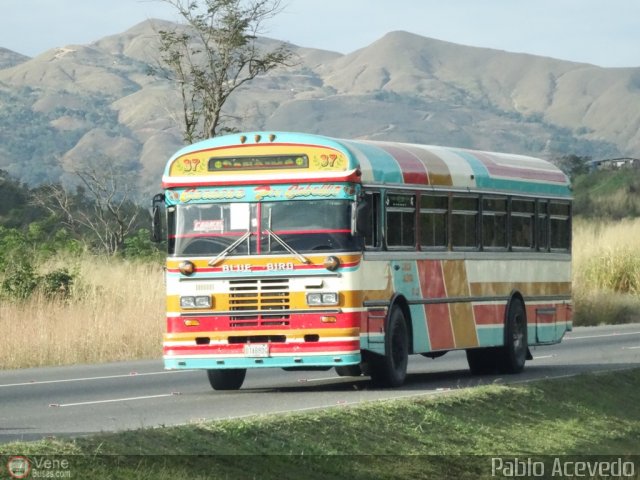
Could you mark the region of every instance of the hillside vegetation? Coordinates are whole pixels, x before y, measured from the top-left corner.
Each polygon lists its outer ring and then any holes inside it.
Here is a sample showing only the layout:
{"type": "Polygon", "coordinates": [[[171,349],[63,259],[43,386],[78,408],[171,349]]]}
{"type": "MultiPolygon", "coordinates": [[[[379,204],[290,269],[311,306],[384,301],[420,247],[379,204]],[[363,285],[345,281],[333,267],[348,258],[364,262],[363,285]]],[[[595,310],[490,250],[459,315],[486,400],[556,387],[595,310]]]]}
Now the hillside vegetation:
{"type": "Polygon", "coordinates": [[[614,221],[626,218],[634,218],[640,216],[640,168],[621,168],[612,170],[601,170],[577,176],[573,182],[574,200],[574,212],[578,215],[593,219],[598,218],[614,221]]]}
{"type": "MultiPolygon", "coordinates": [[[[391,32],[367,47],[346,55],[290,45],[297,56],[297,64],[258,78],[229,99],[225,109],[231,129],[295,130],[349,138],[383,139],[532,154],[552,159],[569,153],[596,158],[634,154],[640,147],[640,115],[636,107],[640,102],[640,69],[610,69],[541,57],[458,45],[403,32],[391,32]]],[[[158,31],[170,24],[154,19],[88,45],[60,46],[31,59],[0,49],[0,168],[31,184],[64,180],[65,170],[97,160],[126,165],[138,178],[139,187],[148,193],[157,191],[162,168],[167,158],[181,145],[179,96],[171,85],[147,74],[158,63],[158,31]]],[[[262,37],[261,44],[270,47],[279,42],[262,37]]]]}

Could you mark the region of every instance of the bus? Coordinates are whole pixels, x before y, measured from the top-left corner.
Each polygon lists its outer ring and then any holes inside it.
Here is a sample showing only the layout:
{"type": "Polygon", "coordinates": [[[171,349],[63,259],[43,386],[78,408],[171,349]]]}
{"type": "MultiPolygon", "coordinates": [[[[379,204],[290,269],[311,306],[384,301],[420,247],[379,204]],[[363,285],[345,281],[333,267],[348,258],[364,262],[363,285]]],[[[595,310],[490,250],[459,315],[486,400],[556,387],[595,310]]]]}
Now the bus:
{"type": "Polygon", "coordinates": [[[347,140],[293,132],[248,132],[211,138],[181,149],[168,162],[162,178],[164,193],[153,197],[153,236],[167,240],[166,282],[167,326],[162,343],[165,369],[204,369],[214,390],[241,389],[247,369],[278,368],[295,371],[334,368],[340,376],[369,375],[375,386],[398,387],[405,383],[409,354],[435,358],[454,350],[465,350],[471,373],[518,373],[531,358],[530,346],[558,343],[572,327],[571,286],[571,192],[568,178],[549,161],[526,156],[438,146],[363,140],[347,140]]]}

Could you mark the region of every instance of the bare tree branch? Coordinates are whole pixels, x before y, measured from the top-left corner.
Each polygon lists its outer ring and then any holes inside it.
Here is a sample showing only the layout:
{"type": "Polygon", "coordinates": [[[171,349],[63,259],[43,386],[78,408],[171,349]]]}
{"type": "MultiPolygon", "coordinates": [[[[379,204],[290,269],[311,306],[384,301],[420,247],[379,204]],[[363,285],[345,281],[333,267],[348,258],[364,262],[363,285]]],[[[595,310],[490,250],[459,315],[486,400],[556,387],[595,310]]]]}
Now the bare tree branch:
{"type": "Polygon", "coordinates": [[[78,178],[83,188],[75,195],[71,195],[60,185],[49,185],[42,188],[40,194],[34,198],[34,203],[58,218],[62,224],[82,239],[85,232],[90,232],[101,250],[110,255],[115,255],[123,248],[125,239],[135,228],[140,209],[136,207],[133,198],[134,191],[131,176],[116,168],[108,160],[102,159],[99,166],[86,166],[81,169],[75,169],[71,172],[78,178]]]}
{"type": "Polygon", "coordinates": [[[265,51],[257,46],[257,37],[261,32],[264,23],[282,11],[280,0],[159,0],[174,7],[185,22],[184,26],[159,31],[161,69],[152,69],[152,73],[172,81],[178,86],[183,105],[183,138],[188,144],[203,138],[215,136],[230,129],[224,125],[222,110],[230,95],[247,82],[280,66],[293,66],[294,54],[284,44],[270,51],[265,51]]]}

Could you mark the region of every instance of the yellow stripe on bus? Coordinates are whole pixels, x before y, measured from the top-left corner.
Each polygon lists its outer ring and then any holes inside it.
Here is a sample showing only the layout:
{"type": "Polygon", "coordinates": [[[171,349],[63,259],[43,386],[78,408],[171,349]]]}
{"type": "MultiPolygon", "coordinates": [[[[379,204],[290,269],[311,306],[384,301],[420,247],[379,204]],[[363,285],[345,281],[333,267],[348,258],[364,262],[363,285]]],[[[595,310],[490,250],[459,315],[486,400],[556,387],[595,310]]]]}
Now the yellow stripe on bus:
{"type": "Polygon", "coordinates": [[[359,338],[360,332],[360,328],[346,328],[342,329],[332,328],[316,328],[312,329],[288,330],[236,330],[214,331],[201,331],[174,333],[164,333],[164,341],[185,341],[192,340],[196,337],[208,337],[212,340],[225,340],[231,336],[266,336],[285,335],[289,339],[304,339],[305,335],[318,335],[322,338],[342,338],[346,337],[359,338]]]}
{"type": "MultiPolygon", "coordinates": [[[[455,344],[457,348],[473,347],[478,345],[478,341],[472,304],[466,302],[450,304],[450,308],[455,344]]],[[[468,297],[470,293],[465,262],[462,260],[442,261],[446,291],[449,297],[468,297]]]]}

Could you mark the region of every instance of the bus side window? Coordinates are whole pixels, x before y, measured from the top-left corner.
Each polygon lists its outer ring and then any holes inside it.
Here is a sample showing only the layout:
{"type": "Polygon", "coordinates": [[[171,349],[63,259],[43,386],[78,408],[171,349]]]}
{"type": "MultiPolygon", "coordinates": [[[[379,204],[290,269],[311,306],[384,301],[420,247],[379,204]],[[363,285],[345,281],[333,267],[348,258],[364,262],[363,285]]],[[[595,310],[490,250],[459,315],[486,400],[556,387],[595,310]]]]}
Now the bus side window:
{"type": "Polygon", "coordinates": [[[478,248],[479,243],[478,232],[478,198],[467,196],[452,197],[451,220],[452,247],[455,249],[473,249],[478,248]]]}
{"type": "Polygon", "coordinates": [[[357,220],[357,229],[364,239],[365,248],[370,249],[375,249],[380,247],[379,215],[380,209],[380,192],[365,192],[362,200],[358,207],[357,220]]]}
{"type": "Polygon", "coordinates": [[[420,199],[420,212],[419,219],[420,245],[423,250],[447,248],[448,242],[448,197],[444,195],[421,194],[420,199]]]}
{"type": "Polygon", "coordinates": [[[404,194],[388,193],[385,200],[386,212],[386,221],[385,225],[386,231],[386,245],[390,248],[415,248],[416,232],[416,196],[404,194]]]}
{"type": "Polygon", "coordinates": [[[548,200],[538,200],[537,221],[536,225],[537,229],[537,247],[539,251],[548,251],[549,247],[549,227],[548,200]]]}
{"type": "Polygon", "coordinates": [[[507,245],[507,198],[487,197],[482,199],[482,226],[483,248],[493,250],[506,249],[507,245]]]}
{"type": "Polygon", "coordinates": [[[550,246],[551,250],[556,250],[569,251],[571,246],[571,205],[567,202],[557,202],[551,201],[549,206],[550,230],[550,246]]]}
{"type": "Polygon", "coordinates": [[[512,199],[511,206],[511,247],[519,249],[532,249],[534,246],[534,232],[535,202],[531,200],[512,199]]]}

